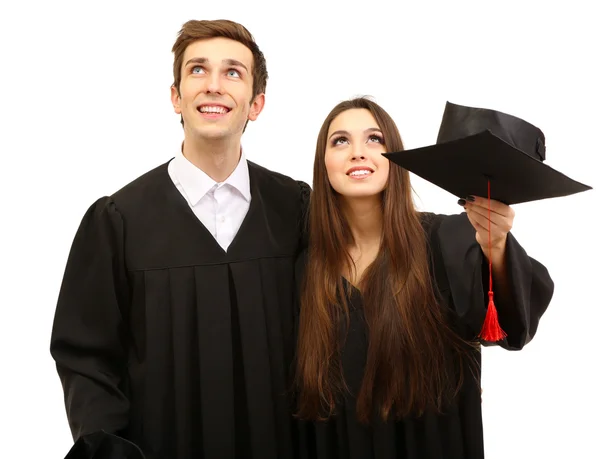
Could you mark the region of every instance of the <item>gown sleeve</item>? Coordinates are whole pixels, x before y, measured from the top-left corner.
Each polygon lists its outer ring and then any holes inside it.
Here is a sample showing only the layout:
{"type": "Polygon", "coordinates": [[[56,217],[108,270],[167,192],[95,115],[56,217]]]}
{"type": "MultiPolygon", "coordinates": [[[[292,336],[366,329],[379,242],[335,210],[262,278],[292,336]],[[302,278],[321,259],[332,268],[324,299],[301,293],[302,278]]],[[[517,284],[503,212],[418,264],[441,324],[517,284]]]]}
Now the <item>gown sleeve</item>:
{"type": "Polygon", "coordinates": [[[300,215],[299,219],[300,233],[301,237],[300,250],[305,250],[308,246],[308,233],[310,198],[312,190],[308,184],[302,181],[297,181],[300,188],[300,215]]]}
{"type": "Polygon", "coordinates": [[[124,228],[123,221],[112,200],[106,196],[96,201],[86,212],[76,233],[68,258],[55,312],[50,344],[50,353],[55,362],[62,385],[68,421],[75,444],[67,457],[87,458],[106,456],[92,452],[101,446],[106,450],[111,443],[113,448],[128,448],[126,440],[119,436],[127,427],[128,421],[129,402],[124,389],[127,359],[125,349],[125,323],[122,312],[128,301],[128,285],[124,263],[124,250],[123,246],[124,228]]]}
{"type": "Polygon", "coordinates": [[[65,459],[145,459],[144,455],[139,447],[133,443],[109,433],[101,431],[82,436],[78,440],[65,457],[65,459]]]}
{"type": "MultiPolygon", "coordinates": [[[[458,215],[443,216],[433,226],[432,243],[434,255],[437,259],[436,280],[441,293],[455,313],[466,339],[476,339],[481,330],[486,314],[488,301],[489,273],[487,260],[475,238],[476,233],[465,212],[458,215]]],[[[554,284],[545,266],[529,256],[513,235],[509,232],[506,247],[506,264],[510,295],[504,296],[498,292],[493,293],[500,325],[507,334],[506,338],[496,343],[483,342],[484,345],[497,345],[509,350],[520,350],[534,337],[539,323],[553,296],[554,284]]]]}

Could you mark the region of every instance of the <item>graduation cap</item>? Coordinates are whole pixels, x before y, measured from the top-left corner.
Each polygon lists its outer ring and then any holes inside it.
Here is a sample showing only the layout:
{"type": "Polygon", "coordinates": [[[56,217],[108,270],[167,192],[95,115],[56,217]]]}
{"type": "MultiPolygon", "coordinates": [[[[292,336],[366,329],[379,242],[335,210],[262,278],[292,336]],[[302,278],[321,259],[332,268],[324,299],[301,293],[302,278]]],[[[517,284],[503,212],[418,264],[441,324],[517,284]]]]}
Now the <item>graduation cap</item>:
{"type": "Polygon", "coordinates": [[[492,185],[490,198],[509,205],[549,198],[562,197],[591,189],[591,187],[578,182],[545,164],[545,136],[540,129],[525,121],[511,115],[488,109],[468,107],[447,102],[435,145],[403,151],[383,154],[391,161],[460,198],[470,195],[487,196],[489,180],[492,185]]]}
{"type": "MultiPolygon", "coordinates": [[[[587,185],[580,183],[545,164],[546,155],[545,136],[539,128],[517,117],[494,110],[464,106],[447,102],[440,127],[436,144],[420,148],[383,154],[392,162],[451,193],[460,198],[464,198],[470,195],[485,196],[508,205],[570,195],[592,189],[587,185]]],[[[497,314],[493,301],[493,297],[490,260],[489,304],[486,317],[480,337],[488,341],[498,341],[506,336],[498,324],[497,314]]]]}

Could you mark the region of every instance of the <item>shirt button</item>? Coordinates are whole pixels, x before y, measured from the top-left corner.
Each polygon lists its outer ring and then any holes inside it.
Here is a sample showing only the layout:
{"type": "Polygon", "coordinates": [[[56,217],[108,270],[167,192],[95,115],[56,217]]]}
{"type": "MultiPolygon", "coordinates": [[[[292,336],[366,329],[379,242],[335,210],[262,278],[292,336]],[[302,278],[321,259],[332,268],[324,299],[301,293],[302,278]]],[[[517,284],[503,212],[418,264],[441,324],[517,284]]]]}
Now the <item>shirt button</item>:
{"type": "Polygon", "coordinates": [[[224,216],[220,216],[218,219],[220,223],[223,223],[225,221],[225,217],[224,216]]]}

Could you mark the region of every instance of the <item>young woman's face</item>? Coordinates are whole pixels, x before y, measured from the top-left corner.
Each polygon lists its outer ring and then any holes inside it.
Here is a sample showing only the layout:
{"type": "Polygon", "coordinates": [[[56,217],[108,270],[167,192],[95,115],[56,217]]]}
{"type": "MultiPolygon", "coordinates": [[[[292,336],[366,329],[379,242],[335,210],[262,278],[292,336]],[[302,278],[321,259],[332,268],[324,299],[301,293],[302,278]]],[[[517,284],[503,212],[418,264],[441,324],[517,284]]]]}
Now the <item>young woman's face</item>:
{"type": "Polygon", "coordinates": [[[329,128],[325,156],[325,165],[330,183],[334,190],[343,196],[350,198],[361,198],[379,195],[385,188],[389,173],[389,160],[381,154],[386,152],[384,137],[380,128],[369,110],[365,109],[349,109],[338,115],[332,122],[329,128]]]}

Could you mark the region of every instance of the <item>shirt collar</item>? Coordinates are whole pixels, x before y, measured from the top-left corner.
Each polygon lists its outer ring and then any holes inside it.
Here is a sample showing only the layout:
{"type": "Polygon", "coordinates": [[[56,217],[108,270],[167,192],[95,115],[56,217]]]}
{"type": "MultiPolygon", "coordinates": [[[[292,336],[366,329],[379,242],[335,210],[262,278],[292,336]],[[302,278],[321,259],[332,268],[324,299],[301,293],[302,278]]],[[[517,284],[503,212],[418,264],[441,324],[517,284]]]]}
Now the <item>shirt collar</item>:
{"type": "Polygon", "coordinates": [[[234,188],[249,202],[251,198],[248,165],[242,148],[240,159],[235,169],[225,181],[220,184],[215,181],[199,168],[193,164],[185,157],[181,151],[176,155],[173,161],[174,170],[175,174],[187,196],[192,206],[194,206],[212,189],[217,185],[222,186],[226,184],[234,188]]]}
{"type": "Polygon", "coordinates": [[[241,149],[240,159],[236,167],[230,176],[224,182],[235,188],[248,202],[251,200],[249,173],[248,165],[243,149],[241,149]]]}

